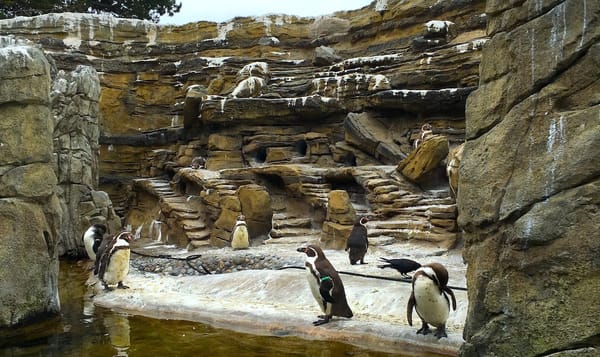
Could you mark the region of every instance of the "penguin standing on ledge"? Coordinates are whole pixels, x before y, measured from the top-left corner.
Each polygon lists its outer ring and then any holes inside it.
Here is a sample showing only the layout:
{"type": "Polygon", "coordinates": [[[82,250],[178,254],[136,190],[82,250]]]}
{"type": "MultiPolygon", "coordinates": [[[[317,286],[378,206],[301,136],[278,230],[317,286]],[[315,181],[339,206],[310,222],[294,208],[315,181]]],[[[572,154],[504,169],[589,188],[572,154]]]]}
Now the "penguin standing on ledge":
{"type": "Polygon", "coordinates": [[[127,289],[128,287],[123,284],[123,280],[127,275],[129,271],[130,251],[130,243],[133,237],[132,233],[128,231],[123,231],[113,236],[106,237],[102,242],[98,248],[96,264],[94,270],[106,290],[114,290],[108,286],[117,284],[117,288],[127,289]]]}
{"type": "Polygon", "coordinates": [[[368,247],[368,241],[366,224],[368,221],[367,217],[363,216],[355,223],[348,238],[346,248],[345,250],[348,251],[349,255],[350,264],[355,265],[359,260],[361,264],[366,264],[364,261],[364,257],[367,251],[368,247]]]}
{"type": "Polygon", "coordinates": [[[333,316],[337,316],[351,318],[353,314],[347,302],[344,287],[341,279],[338,273],[325,256],[321,248],[315,245],[309,245],[305,247],[298,248],[297,251],[306,254],[306,258],[305,267],[310,288],[313,295],[324,314],[318,316],[319,320],[313,322],[313,325],[318,326],[329,322],[333,316]]]}
{"type": "Polygon", "coordinates": [[[233,249],[247,249],[249,246],[249,235],[244,215],[239,215],[232,231],[231,238],[231,245],[233,249]]]}
{"type": "Polygon", "coordinates": [[[86,251],[89,258],[95,261],[96,259],[96,254],[100,245],[102,241],[103,237],[107,230],[105,225],[99,224],[93,224],[84,232],[83,239],[84,246],[86,251]]]}
{"type": "Polygon", "coordinates": [[[415,261],[408,259],[403,258],[397,259],[389,259],[381,257],[379,259],[387,264],[378,265],[379,268],[392,268],[396,270],[401,274],[402,278],[410,279],[411,277],[407,273],[415,270],[421,267],[421,264],[415,261]]]}
{"type": "Polygon", "coordinates": [[[438,263],[433,263],[424,265],[415,272],[412,279],[412,291],[407,306],[407,319],[410,326],[412,326],[412,310],[415,309],[422,321],[422,326],[416,333],[426,335],[430,333],[429,324],[434,325],[437,329],[434,335],[438,338],[447,337],[445,326],[450,310],[450,301],[448,295],[452,298],[452,308],[456,311],[456,302],[454,294],[451,289],[447,286],[448,278],[448,273],[445,267],[438,263]]]}

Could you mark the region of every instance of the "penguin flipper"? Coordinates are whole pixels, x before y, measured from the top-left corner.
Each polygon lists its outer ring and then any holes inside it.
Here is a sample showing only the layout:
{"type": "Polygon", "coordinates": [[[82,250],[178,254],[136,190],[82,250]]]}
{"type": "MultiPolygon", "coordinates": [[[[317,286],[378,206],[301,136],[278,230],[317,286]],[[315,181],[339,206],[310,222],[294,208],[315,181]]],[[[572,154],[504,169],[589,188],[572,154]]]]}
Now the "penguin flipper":
{"type": "Polygon", "coordinates": [[[455,296],[452,290],[447,286],[446,285],[443,289],[443,291],[447,293],[451,296],[452,300],[452,306],[453,310],[456,310],[456,301],[455,296]]]}
{"type": "Polygon", "coordinates": [[[407,319],[409,326],[412,326],[412,315],[413,309],[416,303],[415,297],[413,292],[411,292],[410,298],[409,298],[407,306],[407,319]]]}
{"type": "Polygon", "coordinates": [[[335,303],[335,301],[332,296],[331,294],[333,290],[334,286],[333,278],[332,280],[329,276],[325,276],[320,279],[320,281],[319,290],[320,294],[324,301],[328,302],[329,303],[335,303]]]}

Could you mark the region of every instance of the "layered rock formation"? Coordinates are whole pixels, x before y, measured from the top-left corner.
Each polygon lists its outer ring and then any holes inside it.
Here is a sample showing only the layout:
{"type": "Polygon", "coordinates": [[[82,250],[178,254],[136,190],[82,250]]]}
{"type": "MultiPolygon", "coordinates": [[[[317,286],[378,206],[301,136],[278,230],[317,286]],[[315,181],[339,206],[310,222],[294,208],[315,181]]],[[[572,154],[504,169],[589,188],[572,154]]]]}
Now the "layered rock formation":
{"type": "Polygon", "coordinates": [[[57,286],[58,272],[58,245],[61,222],[61,208],[55,192],[57,181],[53,168],[52,155],[52,139],[53,125],[50,107],[50,89],[51,79],[50,66],[43,52],[28,41],[15,40],[11,37],[0,37],[0,130],[0,265],[4,267],[0,271],[0,328],[15,325],[44,314],[58,312],[60,308],[57,286]]]}
{"type": "Polygon", "coordinates": [[[600,62],[600,3],[596,1],[566,1],[530,1],[520,2],[488,1],[488,32],[493,36],[484,49],[481,70],[480,88],[469,97],[467,108],[467,139],[461,164],[458,195],[460,224],[465,230],[465,257],[468,263],[469,311],[464,334],[466,341],[460,356],[568,356],[573,355],[590,356],[599,354],[600,308],[597,299],[600,289],[599,252],[600,204],[600,62]]]}

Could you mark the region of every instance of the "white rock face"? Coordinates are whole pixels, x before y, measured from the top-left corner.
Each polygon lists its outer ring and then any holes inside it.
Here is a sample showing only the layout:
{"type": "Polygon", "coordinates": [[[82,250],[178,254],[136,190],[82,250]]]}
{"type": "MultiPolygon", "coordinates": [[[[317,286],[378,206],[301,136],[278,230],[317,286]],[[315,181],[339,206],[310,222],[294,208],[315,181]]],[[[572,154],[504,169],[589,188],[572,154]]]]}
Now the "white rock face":
{"type": "Polygon", "coordinates": [[[245,79],[240,82],[236,87],[232,93],[232,96],[236,98],[245,98],[256,97],[262,94],[263,90],[266,86],[266,81],[261,78],[252,76],[245,79]]]}

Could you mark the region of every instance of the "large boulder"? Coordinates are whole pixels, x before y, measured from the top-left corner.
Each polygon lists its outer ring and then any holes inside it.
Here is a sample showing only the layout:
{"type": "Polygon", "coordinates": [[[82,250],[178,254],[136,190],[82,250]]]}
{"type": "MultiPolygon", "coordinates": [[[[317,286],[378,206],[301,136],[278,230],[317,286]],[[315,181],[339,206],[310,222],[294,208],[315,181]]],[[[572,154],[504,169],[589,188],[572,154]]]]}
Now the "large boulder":
{"type": "Polygon", "coordinates": [[[356,216],[355,210],[350,199],[348,192],[344,190],[331,190],[328,195],[328,201],[325,222],[324,220],[321,238],[321,242],[324,247],[331,249],[345,249],[347,240],[353,227],[356,216]]]}
{"type": "Polygon", "coordinates": [[[600,214],[598,207],[600,200],[600,115],[598,81],[600,77],[600,2],[568,0],[543,6],[499,1],[487,1],[488,31],[493,37],[483,49],[480,87],[469,97],[467,105],[467,139],[460,168],[460,188],[458,192],[459,222],[464,231],[465,248],[464,256],[468,263],[469,309],[464,334],[466,342],[460,352],[460,356],[535,356],[598,355],[597,337],[600,333],[600,305],[596,302],[600,289],[599,251],[600,214]]]}
{"type": "Polygon", "coordinates": [[[50,109],[50,65],[42,51],[30,43],[9,37],[0,37],[0,158],[0,267],[0,321],[0,327],[9,327],[23,323],[28,320],[57,313],[60,308],[57,286],[58,272],[58,229],[61,225],[61,211],[55,191],[57,181],[52,162],[52,138],[53,124],[50,109]]]}

